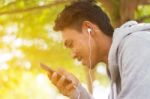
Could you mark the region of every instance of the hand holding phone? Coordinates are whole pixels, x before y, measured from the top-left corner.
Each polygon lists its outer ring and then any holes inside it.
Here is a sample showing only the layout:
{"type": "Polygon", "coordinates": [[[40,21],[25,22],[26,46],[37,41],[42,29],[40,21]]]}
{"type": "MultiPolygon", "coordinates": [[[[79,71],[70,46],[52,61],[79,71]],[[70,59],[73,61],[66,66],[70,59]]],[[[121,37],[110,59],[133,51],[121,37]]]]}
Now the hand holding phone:
{"type": "MultiPolygon", "coordinates": [[[[49,67],[44,64],[41,64],[41,66],[44,70],[48,71],[50,78],[55,72],[56,74],[54,75],[57,75],[57,79],[59,79],[64,75],[62,75],[59,73],[55,71],[49,67]]],[[[64,81],[67,85],[68,84],[73,82],[69,79],[65,79],[64,81]]]]}
{"type": "Polygon", "coordinates": [[[65,71],[61,72],[63,71],[55,71],[49,67],[44,64],[41,64],[41,67],[48,72],[48,76],[52,83],[59,89],[61,93],[67,96],[69,96],[75,89],[77,85],[78,87],[79,81],[76,77],[69,73],[65,71]]]}

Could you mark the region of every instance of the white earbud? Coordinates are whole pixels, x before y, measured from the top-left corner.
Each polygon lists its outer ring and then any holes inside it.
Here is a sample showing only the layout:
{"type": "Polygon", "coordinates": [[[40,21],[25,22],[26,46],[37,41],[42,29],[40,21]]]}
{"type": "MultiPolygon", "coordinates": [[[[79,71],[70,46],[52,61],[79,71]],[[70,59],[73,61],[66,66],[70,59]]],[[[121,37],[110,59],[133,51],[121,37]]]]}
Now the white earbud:
{"type": "Polygon", "coordinates": [[[93,32],[92,31],[91,27],[90,29],[89,27],[87,31],[89,32],[87,33],[89,33],[93,32]]]}

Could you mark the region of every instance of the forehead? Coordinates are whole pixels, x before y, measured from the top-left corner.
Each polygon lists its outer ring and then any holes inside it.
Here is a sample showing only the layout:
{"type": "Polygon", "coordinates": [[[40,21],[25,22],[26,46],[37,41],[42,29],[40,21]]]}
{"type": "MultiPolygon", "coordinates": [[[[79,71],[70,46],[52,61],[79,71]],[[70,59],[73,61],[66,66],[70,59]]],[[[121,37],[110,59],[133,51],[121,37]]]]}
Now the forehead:
{"type": "Polygon", "coordinates": [[[68,39],[72,39],[78,37],[80,33],[77,31],[73,29],[67,29],[69,28],[65,29],[62,31],[62,36],[64,40],[68,39]]]}

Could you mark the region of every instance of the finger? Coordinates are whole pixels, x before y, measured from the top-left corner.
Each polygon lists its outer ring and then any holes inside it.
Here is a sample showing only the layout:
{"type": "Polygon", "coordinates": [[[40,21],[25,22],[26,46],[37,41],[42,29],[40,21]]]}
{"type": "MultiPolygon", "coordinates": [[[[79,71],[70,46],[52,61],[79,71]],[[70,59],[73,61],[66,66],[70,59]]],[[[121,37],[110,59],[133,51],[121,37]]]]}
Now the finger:
{"type": "Polygon", "coordinates": [[[61,77],[58,81],[56,86],[62,88],[64,87],[65,79],[66,79],[65,76],[61,76],[61,77]]]}
{"type": "Polygon", "coordinates": [[[54,72],[51,77],[51,79],[52,83],[56,85],[57,83],[57,74],[58,73],[54,72]]]}
{"type": "Polygon", "coordinates": [[[66,82],[68,84],[67,82],[72,83],[69,81],[72,81],[73,77],[71,73],[69,73],[63,69],[61,68],[59,68],[58,72],[60,73],[58,74],[64,75],[66,78],[67,79],[66,82]]]}
{"type": "Polygon", "coordinates": [[[68,72],[61,68],[58,70],[58,72],[66,77],[66,79],[68,79],[70,81],[75,81],[77,84],[79,81],[73,74],[68,72]]]}
{"type": "Polygon", "coordinates": [[[66,73],[66,71],[64,69],[60,68],[59,67],[58,71],[61,75],[65,75],[66,73]]]}
{"type": "Polygon", "coordinates": [[[75,87],[73,83],[71,83],[65,87],[63,91],[64,95],[69,96],[75,89],[75,87]]]}
{"type": "Polygon", "coordinates": [[[52,75],[52,73],[48,73],[48,78],[51,79],[52,75]]]}
{"type": "Polygon", "coordinates": [[[69,73],[63,69],[61,68],[59,68],[58,72],[60,73],[58,74],[64,75],[66,79],[65,82],[65,84],[68,84],[72,82],[72,76],[69,76],[73,74],[69,73]]]}
{"type": "Polygon", "coordinates": [[[73,83],[69,83],[71,84],[67,85],[65,89],[69,91],[73,90],[74,88],[75,90],[75,85],[73,83]]]}
{"type": "Polygon", "coordinates": [[[69,89],[69,90],[65,88],[61,88],[60,91],[62,94],[63,92],[63,95],[67,96],[71,95],[69,94],[72,93],[73,89],[74,90],[76,89],[72,87],[69,87],[72,89],[69,89]]]}

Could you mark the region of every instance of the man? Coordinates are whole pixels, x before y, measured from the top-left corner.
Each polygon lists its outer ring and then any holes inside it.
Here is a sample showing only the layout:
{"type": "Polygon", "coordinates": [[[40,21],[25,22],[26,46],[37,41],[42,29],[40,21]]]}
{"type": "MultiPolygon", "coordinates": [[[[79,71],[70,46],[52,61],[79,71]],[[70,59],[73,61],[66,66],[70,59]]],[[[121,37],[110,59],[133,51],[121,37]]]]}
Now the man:
{"type": "MultiPolygon", "coordinates": [[[[77,58],[80,61],[86,66],[92,69],[96,66],[97,63],[102,62],[106,62],[107,66],[110,76],[111,84],[111,92],[109,98],[112,99],[150,99],[150,70],[150,24],[138,24],[137,22],[133,21],[128,22],[121,26],[121,27],[114,30],[107,15],[103,12],[101,8],[94,3],[79,1],[81,2],[76,2],[69,6],[68,6],[60,13],[55,22],[54,30],[62,32],[63,40],[64,38],[64,43],[66,47],[71,49],[73,54],[73,58],[77,58]],[[90,61],[89,59],[90,56],[90,61]]],[[[61,72],[62,76],[61,78],[57,78],[59,70],[53,74],[49,74],[49,77],[53,84],[57,86],[61,93],[73,99],[92,99],[92,98],[81,85],[77,79],[71,74],[65,72],[61,72]],[[73,83],[66,83],[66,79],[71,81],[73,83]]]]}

